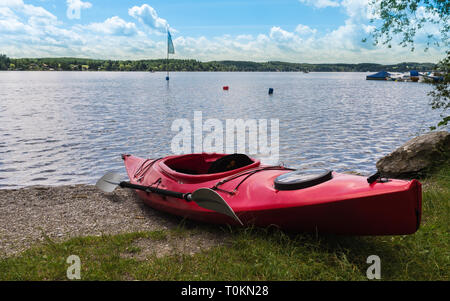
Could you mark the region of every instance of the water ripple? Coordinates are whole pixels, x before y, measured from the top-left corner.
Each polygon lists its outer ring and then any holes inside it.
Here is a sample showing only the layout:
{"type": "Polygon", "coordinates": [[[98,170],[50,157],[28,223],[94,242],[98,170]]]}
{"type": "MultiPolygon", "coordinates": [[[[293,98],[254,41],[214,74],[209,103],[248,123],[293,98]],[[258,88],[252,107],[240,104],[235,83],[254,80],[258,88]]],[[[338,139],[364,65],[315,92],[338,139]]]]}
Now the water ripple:
{"type": "Polygon", "coordinates": [[[214,118],[224,121],[228,119],[280,119],[280,162],[295,168],[329,168],[339,171],[351,170],[365,174],[374,170],[377,160],[414,136],[422,132],[439,121],[439,113],[431,110],[427,94],[431,87],[423,84],[365,81],[365,73],[174,73],[169,86],[161,73],[138,73],[0,72],[0,91],[8,91],[0,101],[0,167],[0,188],[10,189],[30,185],[49,185],[93,183],[107,171],[118,171],[126,178],[120,154],[129,153],[152,158],[171,154],[171,140],[177,133],[170,131],[174,119],[185,118],[193,124],[194,111],[203,111],[203,120],[214,118]],[[273,96],[266,95],[269,87],[276,89],[273,96]],[[226,94],[222,90],[223,84],[232,88],[226,94]]]}

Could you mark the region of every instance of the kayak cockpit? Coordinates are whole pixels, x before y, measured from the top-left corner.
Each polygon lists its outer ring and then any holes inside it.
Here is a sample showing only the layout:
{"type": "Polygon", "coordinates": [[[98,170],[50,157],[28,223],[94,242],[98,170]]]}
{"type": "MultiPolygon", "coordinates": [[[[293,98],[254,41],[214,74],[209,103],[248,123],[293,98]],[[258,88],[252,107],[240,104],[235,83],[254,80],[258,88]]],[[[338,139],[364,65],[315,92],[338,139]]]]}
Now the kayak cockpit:
{"type": "Polygon", "coordinates": [[[220,178],[240,172],[249,169],[260,167],[260,161],[251,158],[243,154],[234,154],[230,155],[211,153],[203,153],[201,154],[192,154],[169,157],[160,161],[159,166],[166,174],[178,178],[204,180],[220,178]]]}

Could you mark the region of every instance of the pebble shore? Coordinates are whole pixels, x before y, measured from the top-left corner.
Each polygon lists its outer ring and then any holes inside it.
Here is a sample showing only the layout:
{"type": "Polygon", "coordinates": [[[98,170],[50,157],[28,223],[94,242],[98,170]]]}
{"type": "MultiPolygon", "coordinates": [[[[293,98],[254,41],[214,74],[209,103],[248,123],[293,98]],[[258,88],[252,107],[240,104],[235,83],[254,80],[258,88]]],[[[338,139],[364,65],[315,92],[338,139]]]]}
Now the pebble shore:
{"type": "MultiPolygon", "coordinates": [[[[38,186],[12,190],[0,190],[0,256],[9,256],[20,253],[31,246],[44,241],[46,236],[55,241],[63,241],[72,237],[83,236],[98,236],[106,234],[114,234],[145,231],[166,230],[177,228],[181,220],[170,215],[154,210],[143,203],[137,196],[134,191],[117,188],[114,193],[106,194],[101,192],[91,185],[74,185],[72,186],[46,187],[38,186]]],[[[204,239],[204,243],[208,245],[220,243],[222,234],[217,234],[217,236],[204,239]]]]}

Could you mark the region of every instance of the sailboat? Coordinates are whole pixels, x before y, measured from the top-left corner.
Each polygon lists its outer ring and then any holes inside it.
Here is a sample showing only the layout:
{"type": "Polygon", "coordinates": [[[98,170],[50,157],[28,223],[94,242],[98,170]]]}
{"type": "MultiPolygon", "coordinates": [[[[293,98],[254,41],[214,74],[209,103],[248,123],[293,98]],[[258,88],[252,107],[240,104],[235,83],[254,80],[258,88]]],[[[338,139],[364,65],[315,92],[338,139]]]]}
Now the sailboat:
{"type": "Polygon", "coordinates": [[[169,54],[175,54],[174,44],[173,46],[173,44],[171,35],[169,30],[167,27],[168,38],[167,55],[167,73],[166,80],[168,81],[170,80],[169,73],[169,54]]]}

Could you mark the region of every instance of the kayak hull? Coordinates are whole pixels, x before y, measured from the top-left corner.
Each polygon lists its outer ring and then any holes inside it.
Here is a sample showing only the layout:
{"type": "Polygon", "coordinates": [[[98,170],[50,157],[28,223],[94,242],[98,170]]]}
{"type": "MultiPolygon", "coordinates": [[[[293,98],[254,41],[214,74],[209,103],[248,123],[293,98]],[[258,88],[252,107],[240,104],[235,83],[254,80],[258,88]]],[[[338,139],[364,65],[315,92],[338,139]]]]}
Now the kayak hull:
{"type": "MultiPolygon", "coordinates": [[[[234,175],[264,167],[256,160],[249,166],[235,171],[212,175],[208,174],[195,175],[180,173],[170,168],[171,163],[191,157],[192,165],[199,157],[206,162],[215,160],[225,155],[215,154],[195,154],[182,156],[173,156],[157,160],[147,160],[129,155],[123,156],[128,175],[131,183],[186,193],[192,192],[200,188],[214,188],[230,206],[245,226],[273,227],[296,232],[309,232],[348,235],[402,235],[415,233],[419,228],[421,216],[421,184],[417,181],[392,180],[387,183],[378,183],[368,184],[366,178],[360,176],[334,173],[332,180],[309,188],[292,191],[279,191],[274,188],[273,182],[279,176],[290,171],[281,169],[264,170],[254,174],[244,181],[242,176],[218,186],[218,184],[234,175]]],[[[231,217],[203,208],[192,202],[141,191],[137,191],[140,198],[152,208],[197,221],[214,224],[239,225],[231,217]]]]}

